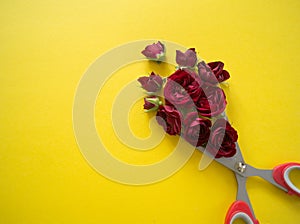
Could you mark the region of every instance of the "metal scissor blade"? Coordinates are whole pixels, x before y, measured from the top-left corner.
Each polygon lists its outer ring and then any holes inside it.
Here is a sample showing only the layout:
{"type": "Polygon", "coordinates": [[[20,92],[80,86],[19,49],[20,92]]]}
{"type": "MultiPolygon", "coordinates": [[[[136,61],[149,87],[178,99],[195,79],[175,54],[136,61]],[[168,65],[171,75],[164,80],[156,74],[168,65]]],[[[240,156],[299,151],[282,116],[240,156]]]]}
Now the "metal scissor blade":
{"type": "Polygon", "coordinates": [[[254,218],[256,219],[255,216],[251,203],[249,199],[248,194],[246,188],[246,182],[247,178],[239,175],[238,173],[235,173],[236,180],[237,180],[238,187],[237,198],[235,198],[239,201],[243,201],[247,203],[251,211],[254,218]]]}
{"type": "MultiPolygon", "coordinates": [[[[239,164],[245,164],[243,157],[240,150],[239,144],[236,141],[236,154],[232,157],[227,157],[215,158],[213,159],[226,167],[231,170],[243,176],[243,172],[239,172],[238,167],[239,169],[239,164]]],[[[206,154],[212,157],[213,157],[210,153],[205,150],[205,148],[201,147],[197,147],[197,149],[206,154]]]]}
{"type": "Polygon", "coordinates": [[[243,172],[238,172],[239,164],[243,165],[244,164],[245,164],[238,142],[236,142],[236,153],[233,157],[229,157],[227,158],[223,157],[216,159],[215,160],[223,165],[228,168],[237,173],[242,175],[243,172]]]}
{"type": "Polygon", "coordinates": [[[273,175],[273,170],[262,169],[258,169],[249,165],[247,165],[247,168],[244,174],[245,177],[256,176],[260,177],[265,180],[277,187],[286,192],[288,192],[288,190],[287,189],[280,185],[274,180],[273,175]]]}
{"type": "MultiPolygon", "coordinates": [[[[239,170],[239,166],[241,166],[246,165],[243,158],[238,142],[236,142],[236,154],[232,157],[228,157],[214,158],[214,156],[209,153],[205,148],[201,147],[196,148],[201,151],[206,155],[210,156],[211,157],[229,169],[243,176],[244,176],[242,171],[241,173],[239,170]]],[[[229,121],[227,116],[225,112],[223,112],[223,115],[226,120],[229,121]]],[[[211,161],[209,159],[208,162],[204,167],[206,168],[211,161]]],[[[201,165],[201,160],[200,163],[201,165]]]]}

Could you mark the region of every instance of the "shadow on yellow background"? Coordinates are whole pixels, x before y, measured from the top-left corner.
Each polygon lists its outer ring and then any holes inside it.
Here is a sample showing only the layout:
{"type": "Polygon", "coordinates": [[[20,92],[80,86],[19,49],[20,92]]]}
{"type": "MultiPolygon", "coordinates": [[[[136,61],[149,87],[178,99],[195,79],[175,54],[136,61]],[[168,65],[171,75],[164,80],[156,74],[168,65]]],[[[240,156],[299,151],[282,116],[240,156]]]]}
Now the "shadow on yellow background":
{"type": "MultiPolygon", "coordinates": [[[[87,67],[99,56],[113,47],[130,41],[153,38],[170,40],[189,47],[195,47],[205,61],[222,60],[230,74],[229,87],[224,88],[228,99],[227,113],[234,127],[238,130],[240,143],[246,162],[261,168],[272,168],[278,164],[291,161],[300,161],[300,119],[300,78],[298,68],[300,45],[300,29],[299,1],[207,1],[113,1],[8,1],[0,3],[0,44],[0,91],[1,95],[0,130],[0,224],[25,223],[143,223],[223,223],[227,209],[235,199],[236,185],[233,173],[214,162],[204,172],[197,169],[202,154],[196,151],[184,167],[172,177],[155,184],[144,186],[130,186],[113,182],[100,175],[89,166],[79,151],[73,134],[72,121],[72,105],[77,84],[87,67]]],[[[261,223],[279,224],[284,223],[294,224],[300,221],[300,199],[290,196],[259,179],[248,180],[247,188],[257,217],[261,223]]],[[[107,140],[107,146],[112,148],[112,152],[129,162],[152,162],[167,155],[170,150],[165,143],[166,151],[150,152],[149,157],[142,155],[131,156],[128,148],[124,154],[117,142],[107,140]]],[[[147,115],[142,114],[141,101],[134,106],[130,119],[133,130],[142,135],[148,134],[147,115]]],[[[141,73],[150,72],[152,67],[124,68],[116,73],[115,80],[132,71],[129,77],[141,76],[136,71],[141,68],[141,73]]],[[[110,83],[111,94],[104,87],[101,104],[110,104],[110,95],[116,94],[121,81],[110,83]]],[[[96,122],[102,117],[104,112],[97,101],[96,108],[96,122]]],[[[97,126],[99,132],[104,130],[97,126]]]]}

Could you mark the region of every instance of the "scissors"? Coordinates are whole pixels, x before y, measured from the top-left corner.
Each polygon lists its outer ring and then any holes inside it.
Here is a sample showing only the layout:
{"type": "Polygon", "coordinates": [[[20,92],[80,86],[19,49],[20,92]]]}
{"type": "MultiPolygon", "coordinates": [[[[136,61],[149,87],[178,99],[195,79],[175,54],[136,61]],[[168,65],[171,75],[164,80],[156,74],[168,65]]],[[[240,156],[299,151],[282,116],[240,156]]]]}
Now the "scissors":
{"type": "MultiPolygon", "coordinates": [[[[291,195],[295,195],[300,197],[300,190],[294,185],[290,179],[289,175],[291,171],[296,169],[300,170],[300,163],[291,162],[279,165],[274,168],[275,169],[269,170],[259,169],[255,168],[250,165],[245,163],[238,143],[236,141],[236,154],[232,157],[224,158],[226,157],[215,158],[215,160],[226,167],[234,172],[237,181],[238,187],[236,201],[232,203],[227,213],[225,220],[225,224],[231,224],[238,219],[242,219],[245,223],[250,224],[259,224],[259,222],[256,218],[252,207],[250,202],[246,188],[246,181],[248,177],[254,176],[258,176],[286,192],[291,195]]],[[[196,148],[204,153],[205,148],[201,147],[196,148]]]]}

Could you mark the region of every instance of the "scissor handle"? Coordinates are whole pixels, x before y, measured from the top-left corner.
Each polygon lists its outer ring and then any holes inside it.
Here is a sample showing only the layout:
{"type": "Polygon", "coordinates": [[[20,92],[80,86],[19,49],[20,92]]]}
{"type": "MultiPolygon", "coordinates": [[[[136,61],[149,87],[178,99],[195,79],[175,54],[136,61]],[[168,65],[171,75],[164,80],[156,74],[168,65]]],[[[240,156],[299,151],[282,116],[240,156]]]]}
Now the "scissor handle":
{"type": "Polygon", "coordinates": [[[232,224],[235,220],[240,219],[241,219],[248,224],[259,224],[259,221],[256,219],[255,218],[251,212],[251,211],[247,203],[243,201],[237,200],[239,201],[235,201],[230,207],[227,213],[225,220],[225,224],[232,224]]]}
{"type": "Polygon", "coordinates": [[[292,162],[291,163],[287,163],[276,166],[273,170],[273,177],[276,182],[280,185],[288,190],[288,194],[292,195],[296,195],[300,197],[300,189],[295,186],[290,179],[289,175],[292,170],[296,170],[296,169],[300,171],[300,163],[296,163],[292,162]]]}

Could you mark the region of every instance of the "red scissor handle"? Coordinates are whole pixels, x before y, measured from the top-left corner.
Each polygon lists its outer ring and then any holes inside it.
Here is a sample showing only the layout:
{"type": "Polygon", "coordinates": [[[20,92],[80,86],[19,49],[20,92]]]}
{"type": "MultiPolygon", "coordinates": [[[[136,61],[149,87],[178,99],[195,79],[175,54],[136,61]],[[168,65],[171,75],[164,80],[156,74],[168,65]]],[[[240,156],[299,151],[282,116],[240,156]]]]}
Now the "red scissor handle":
{"type": "Polygon", "coordinates": [[[227,213],[225,220],[225,224],[232,224],[235,220],[240,219],[242,219],[245,223],[250,224],[259,224],[259,220],[255,219],[247,203],[243,201],[235,201],[230,207],[227,213]]]}
{"type": "Polygon", "coordinates": [[[294,194],[300,197],[300,189],[295,186],[291,181],[289,177],[289,175],[291,171],[297,169],[300,171],[300,163],[296,163],[292,162],[291,163],[287,163],[276,166],[273,170],[273,177],[276,182],[280,185],[288,190],[288,194],[292,195],[294,194]]]}

